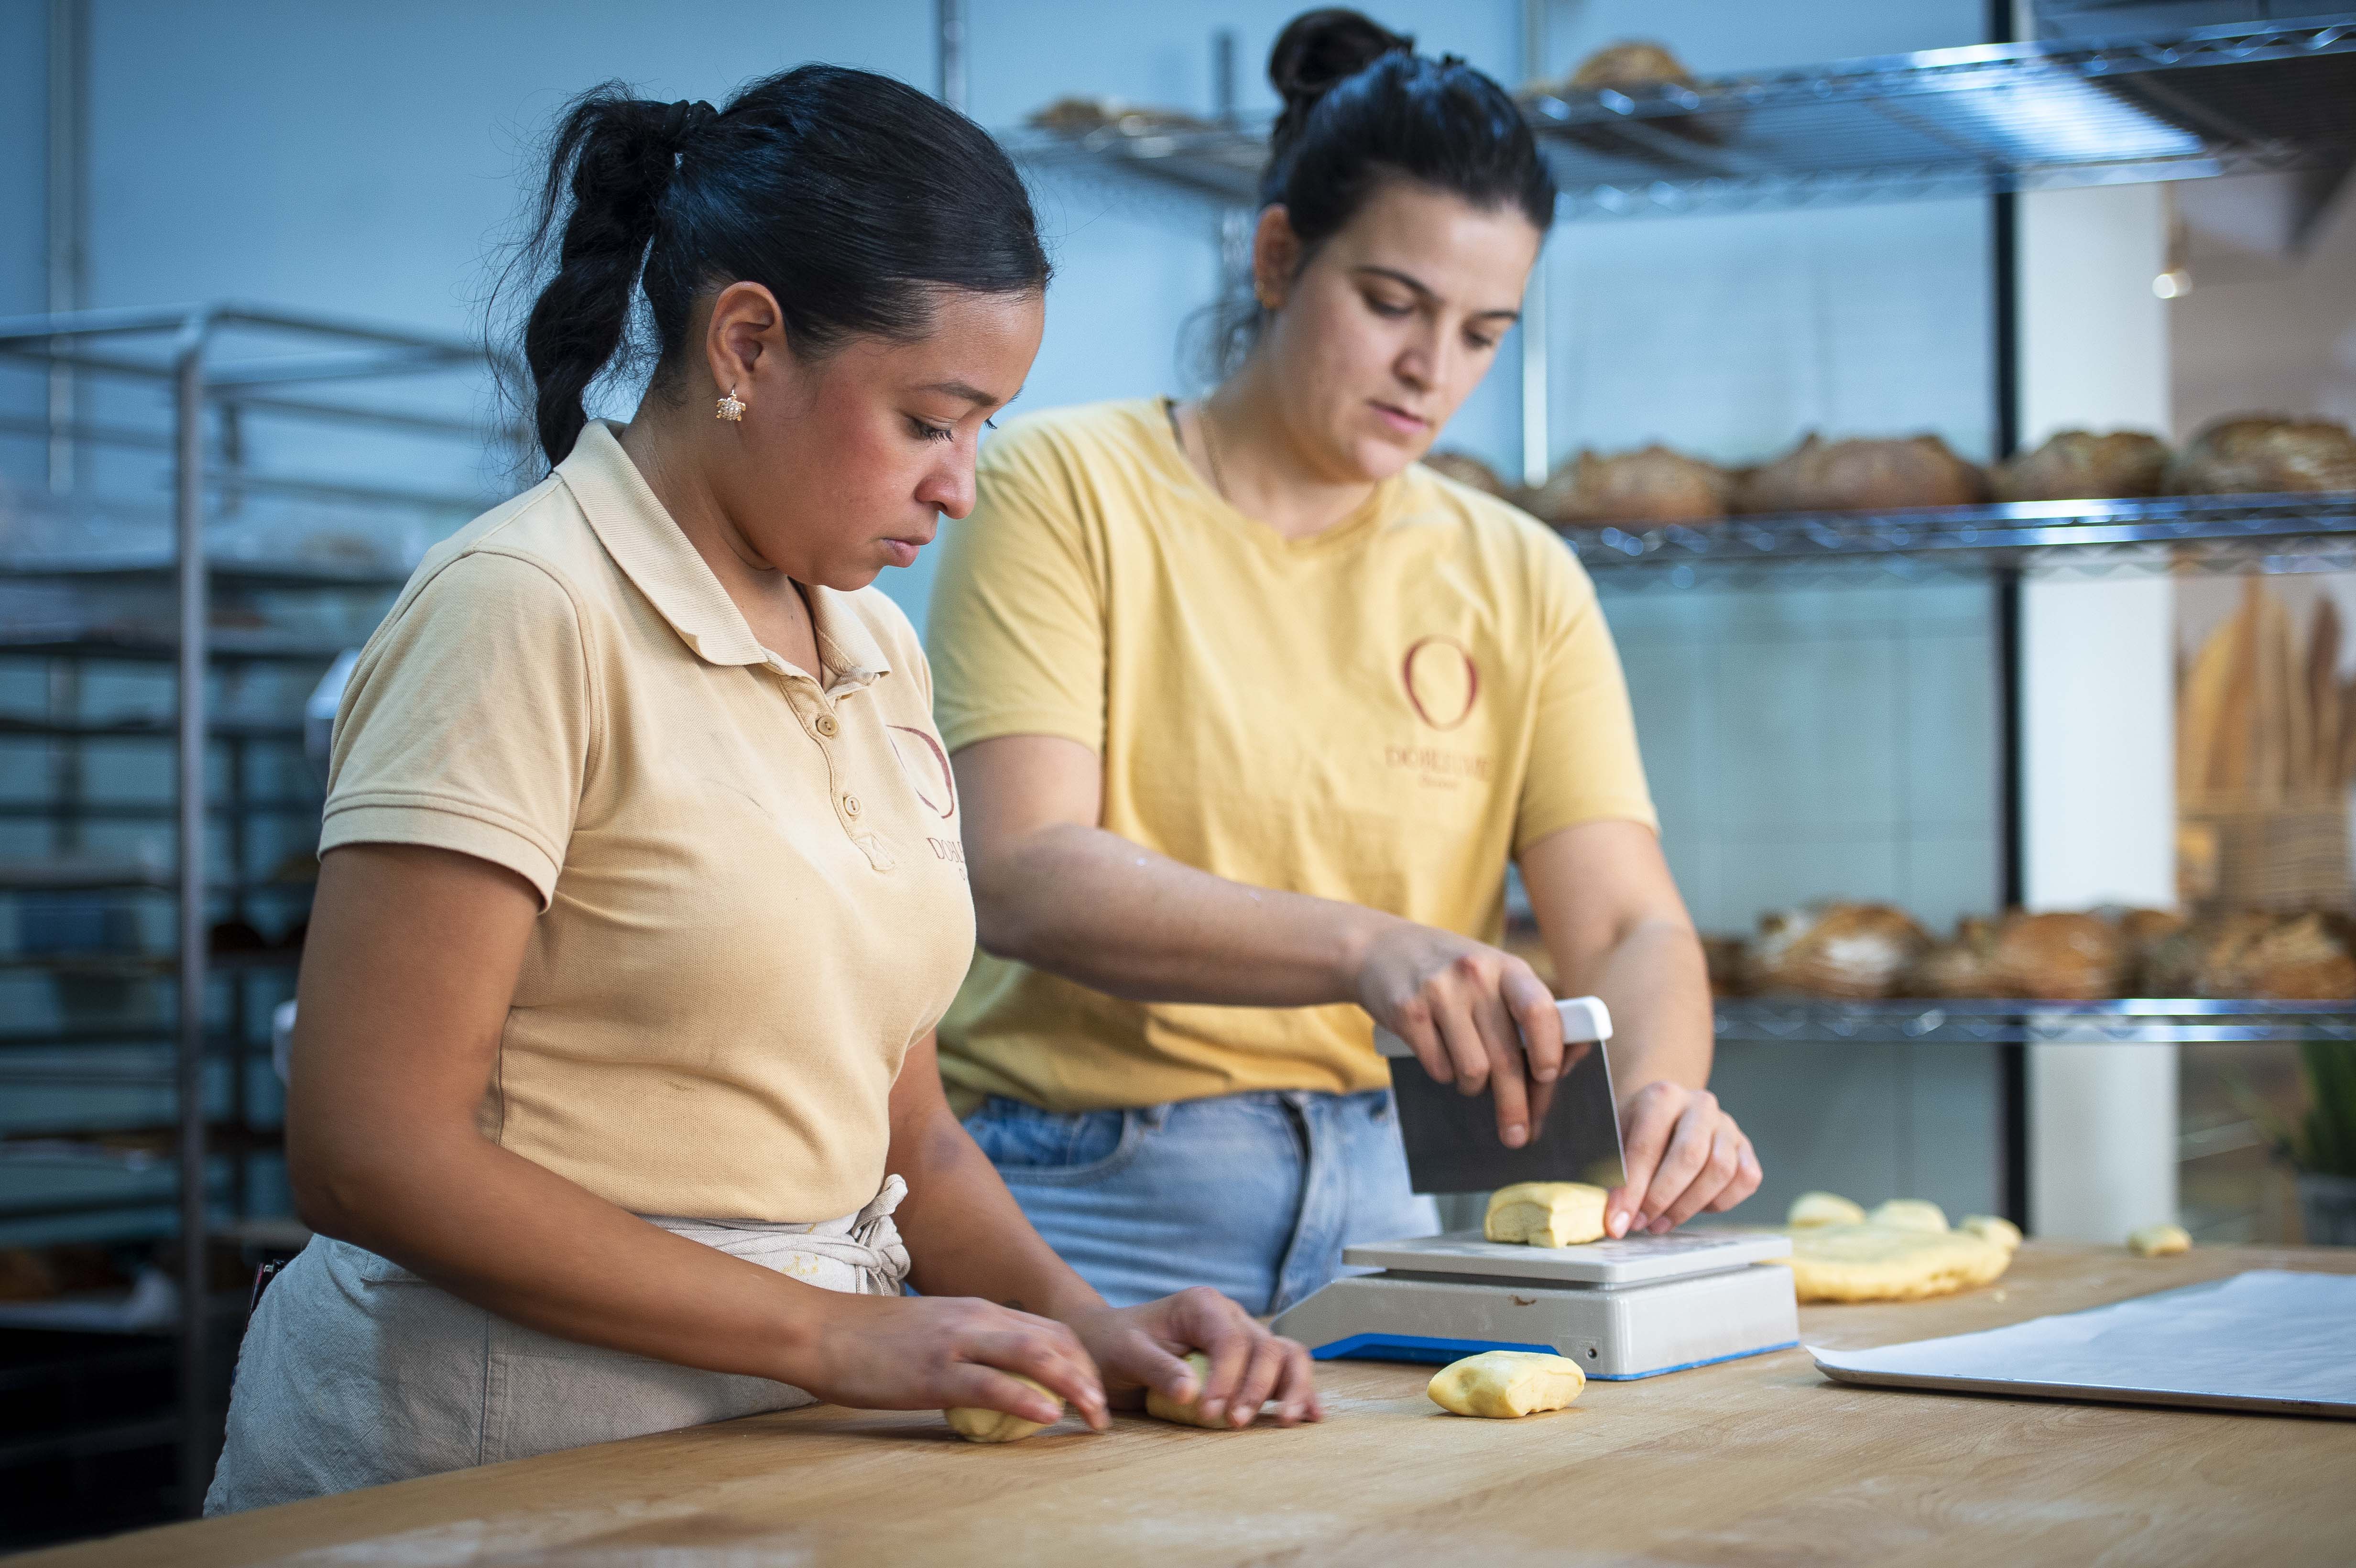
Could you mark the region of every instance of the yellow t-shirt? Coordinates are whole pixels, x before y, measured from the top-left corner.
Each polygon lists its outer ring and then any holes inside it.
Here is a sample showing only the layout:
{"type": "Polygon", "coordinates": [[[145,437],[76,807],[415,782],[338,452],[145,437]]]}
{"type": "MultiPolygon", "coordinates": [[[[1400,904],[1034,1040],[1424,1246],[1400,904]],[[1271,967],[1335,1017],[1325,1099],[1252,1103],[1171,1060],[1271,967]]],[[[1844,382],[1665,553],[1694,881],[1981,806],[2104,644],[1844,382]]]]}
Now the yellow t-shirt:
{"type": "Polygon", "coordinates": [[[486,1136],[628,1210],[680,1217],[820,1222],[856,1211],[884,1180],[890,1093],[905,1052],[947,1008],[970,959],[974,929],[948,763],[931,723],[928,669],[908,621],[879,591],[809,591],[822,672],[803,672],[765,646],[605,426],[593,421],[553,475],[430,551],[363,653],[338,711],[322,848],[390,842],[451,848],[510,869],[541,898],[478,1122],[486,1136]]]}
{"type": "MultiPolygon", "coordinates": [[[[1101,827],[1182,862],[1243,883],[1346,901],[1488,941],[1503,935],[1505,863],[1528,844],[1575,823],[1619,817],[1655,825],[1619,660],[1586,574],[1549,530],[1508,505],[1414,466],[1381,485],[1355,515],[1313,538],[1291,541],[1233,509],[1194,474],[1176,443],[1164,400],[1063,410],[1014,422],[983,449],[977,510],[948,534],[927,625],[939,728],[951,752],[994,736],[1064,736],[1095,750],[1102,763],[1101,827]]],[[[1350,1004],[1289,1009],[1129,1002],[1009,961],[980,954],[939,1032],[944,1077],[961,1105],[998,1093],[1058,1111],[1129,1107],[1256,1090],[1360,1091],[1388,1083],[1366,1014],[1350,1004]]]]}

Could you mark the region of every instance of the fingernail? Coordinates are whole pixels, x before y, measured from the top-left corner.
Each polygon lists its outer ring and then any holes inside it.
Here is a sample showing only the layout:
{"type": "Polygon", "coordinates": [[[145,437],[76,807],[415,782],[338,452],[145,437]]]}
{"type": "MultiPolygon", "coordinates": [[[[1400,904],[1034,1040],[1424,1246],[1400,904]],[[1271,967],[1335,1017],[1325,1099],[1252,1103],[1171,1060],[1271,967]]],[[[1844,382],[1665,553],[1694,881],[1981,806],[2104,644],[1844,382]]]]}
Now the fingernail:
{"type": "Polygon", "coordinates": [[[1239,1407],[1233,1412],[1231,1417],[1231,1424],[1238,1429],[1247,1425],[1250,1418],[1250,1412],[1239,1407]]]}
{"type": "Polygon", "coordinates": [[[1526,1142],[1527,1136],[1526,1127],[1518,1123],[1508,1126],[1505,1131],[1504,1141],[1507,1147],[1518,1148],[1526,1142]]]}

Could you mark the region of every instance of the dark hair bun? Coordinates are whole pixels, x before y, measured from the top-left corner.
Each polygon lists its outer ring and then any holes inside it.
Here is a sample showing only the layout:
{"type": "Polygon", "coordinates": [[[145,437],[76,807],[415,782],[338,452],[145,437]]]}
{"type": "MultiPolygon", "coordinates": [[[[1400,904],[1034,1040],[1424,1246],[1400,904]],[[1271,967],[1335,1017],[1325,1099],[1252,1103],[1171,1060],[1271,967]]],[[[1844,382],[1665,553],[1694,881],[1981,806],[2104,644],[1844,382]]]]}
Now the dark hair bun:
{"type": "Polygon", "coordinates": [[[1281,31],[1271,50],[1268,69],[1269,80],[1285,102],[1272,133],[1272,145],[1280,152],[1297,136],[1315,105],[1333,88],[1390,53],[1413,53],[1415,43],[1413,37],[1393,33],[1357,11],[1338,7],[1310,10],[1293,18],[1281,31]]]}

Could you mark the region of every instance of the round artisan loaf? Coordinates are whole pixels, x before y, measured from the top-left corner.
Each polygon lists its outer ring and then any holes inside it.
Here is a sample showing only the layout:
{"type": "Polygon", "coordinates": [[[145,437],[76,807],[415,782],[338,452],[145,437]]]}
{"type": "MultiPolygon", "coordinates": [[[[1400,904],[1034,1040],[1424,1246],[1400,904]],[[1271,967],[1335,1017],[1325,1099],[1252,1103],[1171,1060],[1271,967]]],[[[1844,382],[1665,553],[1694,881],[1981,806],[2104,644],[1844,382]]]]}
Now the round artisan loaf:
{"type": "Polygon", "coordinates": [[[1760,933],[1751,949],[1751,976],[1754,990],[1869,999],[1892,995],[1932,943],[1928,933],[1905,912],[1889,904],[1835,902],[1795,911],[1773,912],[1762,917],[1760,933]]]}
{"type": "Polygon", "coordinates": [[[1995,965],[1997,923],[1983,917],[1964,917],[1958,921],[1954,937],[1928,948],[1903,980],[1904,994],[1937,998],[1990,998],[2007,995],[1995,965]]]}
{"type": "Polygon", "coordinates": [[[1713,521],[1727,516],[1732,490],[1731,477],[1721,467],[1656,444],[1614,454],[1583,451],[1558,467],[1532,499],[1533,509],[1540,517],[1563,527],[1613,523],[1647,524],[1713,521]]]}
{"type": "Polygon", "coordinates": [[[2010,458],[1990,475],[1995,499],[2007,502],[2152,496],[2159,494],[2169,454],[2168,446],[2157,437],[2141,432],[2123,431],[2098,435],[2079,429],[2059,432],[2033,452],[2010,458]]]}
{"type": "Polygon", "coordinates": [[[1925,434],[1905,439],[1852,439],[1826,443],[1811,432],[1791,453],[1749,472],[1736,497],[1736,509],[1747,513],[1826,511],[1866,511],[1965,505],[1985,501],[1988,495],[1987,476],[1979,468],[1956,455],[1937,435],[1925,434]]]}
{"type": "Polygon", "coordinates": [[[1451,451],[1428,452],[1421,461],[1425,467],[1447,478],[1499,498],[1513,500],[1515,491],[1487,464],[1473,454],[1451,451]]]}
{"type": "Polygon", "coordinates": [[[2165,484],[2171,495],[2356,491],[2356,438],[2344,424],[2324,420],[2301,421],[2279,414],[2237,415],[2210,424],[2169,465],[2165,484]]]}
{"type": "Polygon", "coordinates": [[[1612,43],[1589,55],[1570,75],[1567,85],[1575,91],[1670,84],[1693,87],[1697,80],[1679,59],[1664,45],[1653,41],[1632,39],[1612,43]]]}
{"type": "Polygon", "coordinates": [[[2117,924],[2092,913],[2051,912],[2037,914],[2016,913],[2001,923],[1997,933],[1991,968],[2003,996],[2066,1000],[2091,1000],[2117,997],[2126,989],[2130,967],[2128,944],[2117,924]]]}

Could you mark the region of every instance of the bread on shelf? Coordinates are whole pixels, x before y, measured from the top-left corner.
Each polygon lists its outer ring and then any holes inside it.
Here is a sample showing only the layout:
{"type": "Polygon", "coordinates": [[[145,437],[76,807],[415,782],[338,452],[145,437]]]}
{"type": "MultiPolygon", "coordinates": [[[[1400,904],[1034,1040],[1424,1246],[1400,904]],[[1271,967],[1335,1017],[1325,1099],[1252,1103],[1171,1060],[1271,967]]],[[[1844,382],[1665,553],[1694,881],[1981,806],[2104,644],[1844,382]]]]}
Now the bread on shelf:
{"type": "Polygon", "coordinates": [[[1572,91],[1637,88],[1671,84],[1691,88],[1697,80],[1677,56],[1665,46],[1651,40],[1631,39],[1612,43],[1589,55],[1572,72],[1566,85],[1572,91]]]}
{"type": "Polygon", "coordinates": [[[2118,997],[2126,990],[2130,977],[2129,947],[2117,925],[2095,913],[2049,912],[2034,914],[2016,913],[2001,923],[1997,933],[1992,965],[2001,994],[2012,997],[2062,1000],[2094,1000],[2118,997]]]}
{"type": "Polygon", "coordinates": [[[2168,493],[2181,495],[2356,491],[2356,438],[2344,424],[2327,420],[2299,420],[2278,414],[2244,414],[2211,422],[2180,451],[2168,467],[2165,483],[2168,493]]]}
{"type": "Polygon", "coordinates": [[[1788,993],[1862,999],[1890,997],[1901,988],[1901,982],[1932,944],[1928,933],[1903,911],[1884,902],[1828,902],[1802,909],[1771,912],[1761,917],[1759,934],[1752,946],[1750,974],[1752,988],[1763,993],[1788,993]]]}
{"type": "Polygon", "coordinates": [[[1884,510],[1975,504],[1988,499],[1988,482],[1984,471],[1956,455],[1939,436],[1926,434],[1902,439],[1849,439],[1827,443],[1811,432],[1790,452],[1749,472],[1735,497],[1735,509],[1746,513],[1884,510]]]}
{"type": "Polygon", "coordinates": [[[1984,917],[1965,917],[1958,921],[1954,936],[1926,950],[1902,984],[1905,994],[1936,998],[1996,998],[2006,995],[1995,967],[1997,921],[1984,917]]]}
{"type": "Polygon", "coordinates": [[[1452,451],[1435,451],[1427,453],[1421,461],[1424,466],[1444,477],[1497,497],[1511,500],[1515,498],[1516,488],[1508,485],[1487,463],[1470,453],[1452,451]]]}
{"type": "Polygon", "coordinates": [[[1076,137],[1109,128],[1128,136],[1215,130],[1213,123],[1182,111],[1129,103],[1110,97],[1075,96],[1059,99],[1033,112],[1027,119],[1032,127],[1076,137]]]}
{"type": "Polygon", "coordinates": [[[2008,502],[2153,496],[2159,494],[2169,454],[2169,447],[2157,437],[2142,432],[2120,431],[2099,435],[2078,429],[2058,432],[2031,453],[2018,455],[1996,468],[1989,477],[1995,499],[2008,502]]]}
{"type": "Polygon", "coordinates": [[[1731,496],[1731,477],[1719,465],[1655,444],[1618,454],[1583,451],[1559,466],[1532,499],[1532,511],[1547,521],[1565,526],[1618,523],[1651,524],[1713,521],[1726,517],[1731,496]]]}

